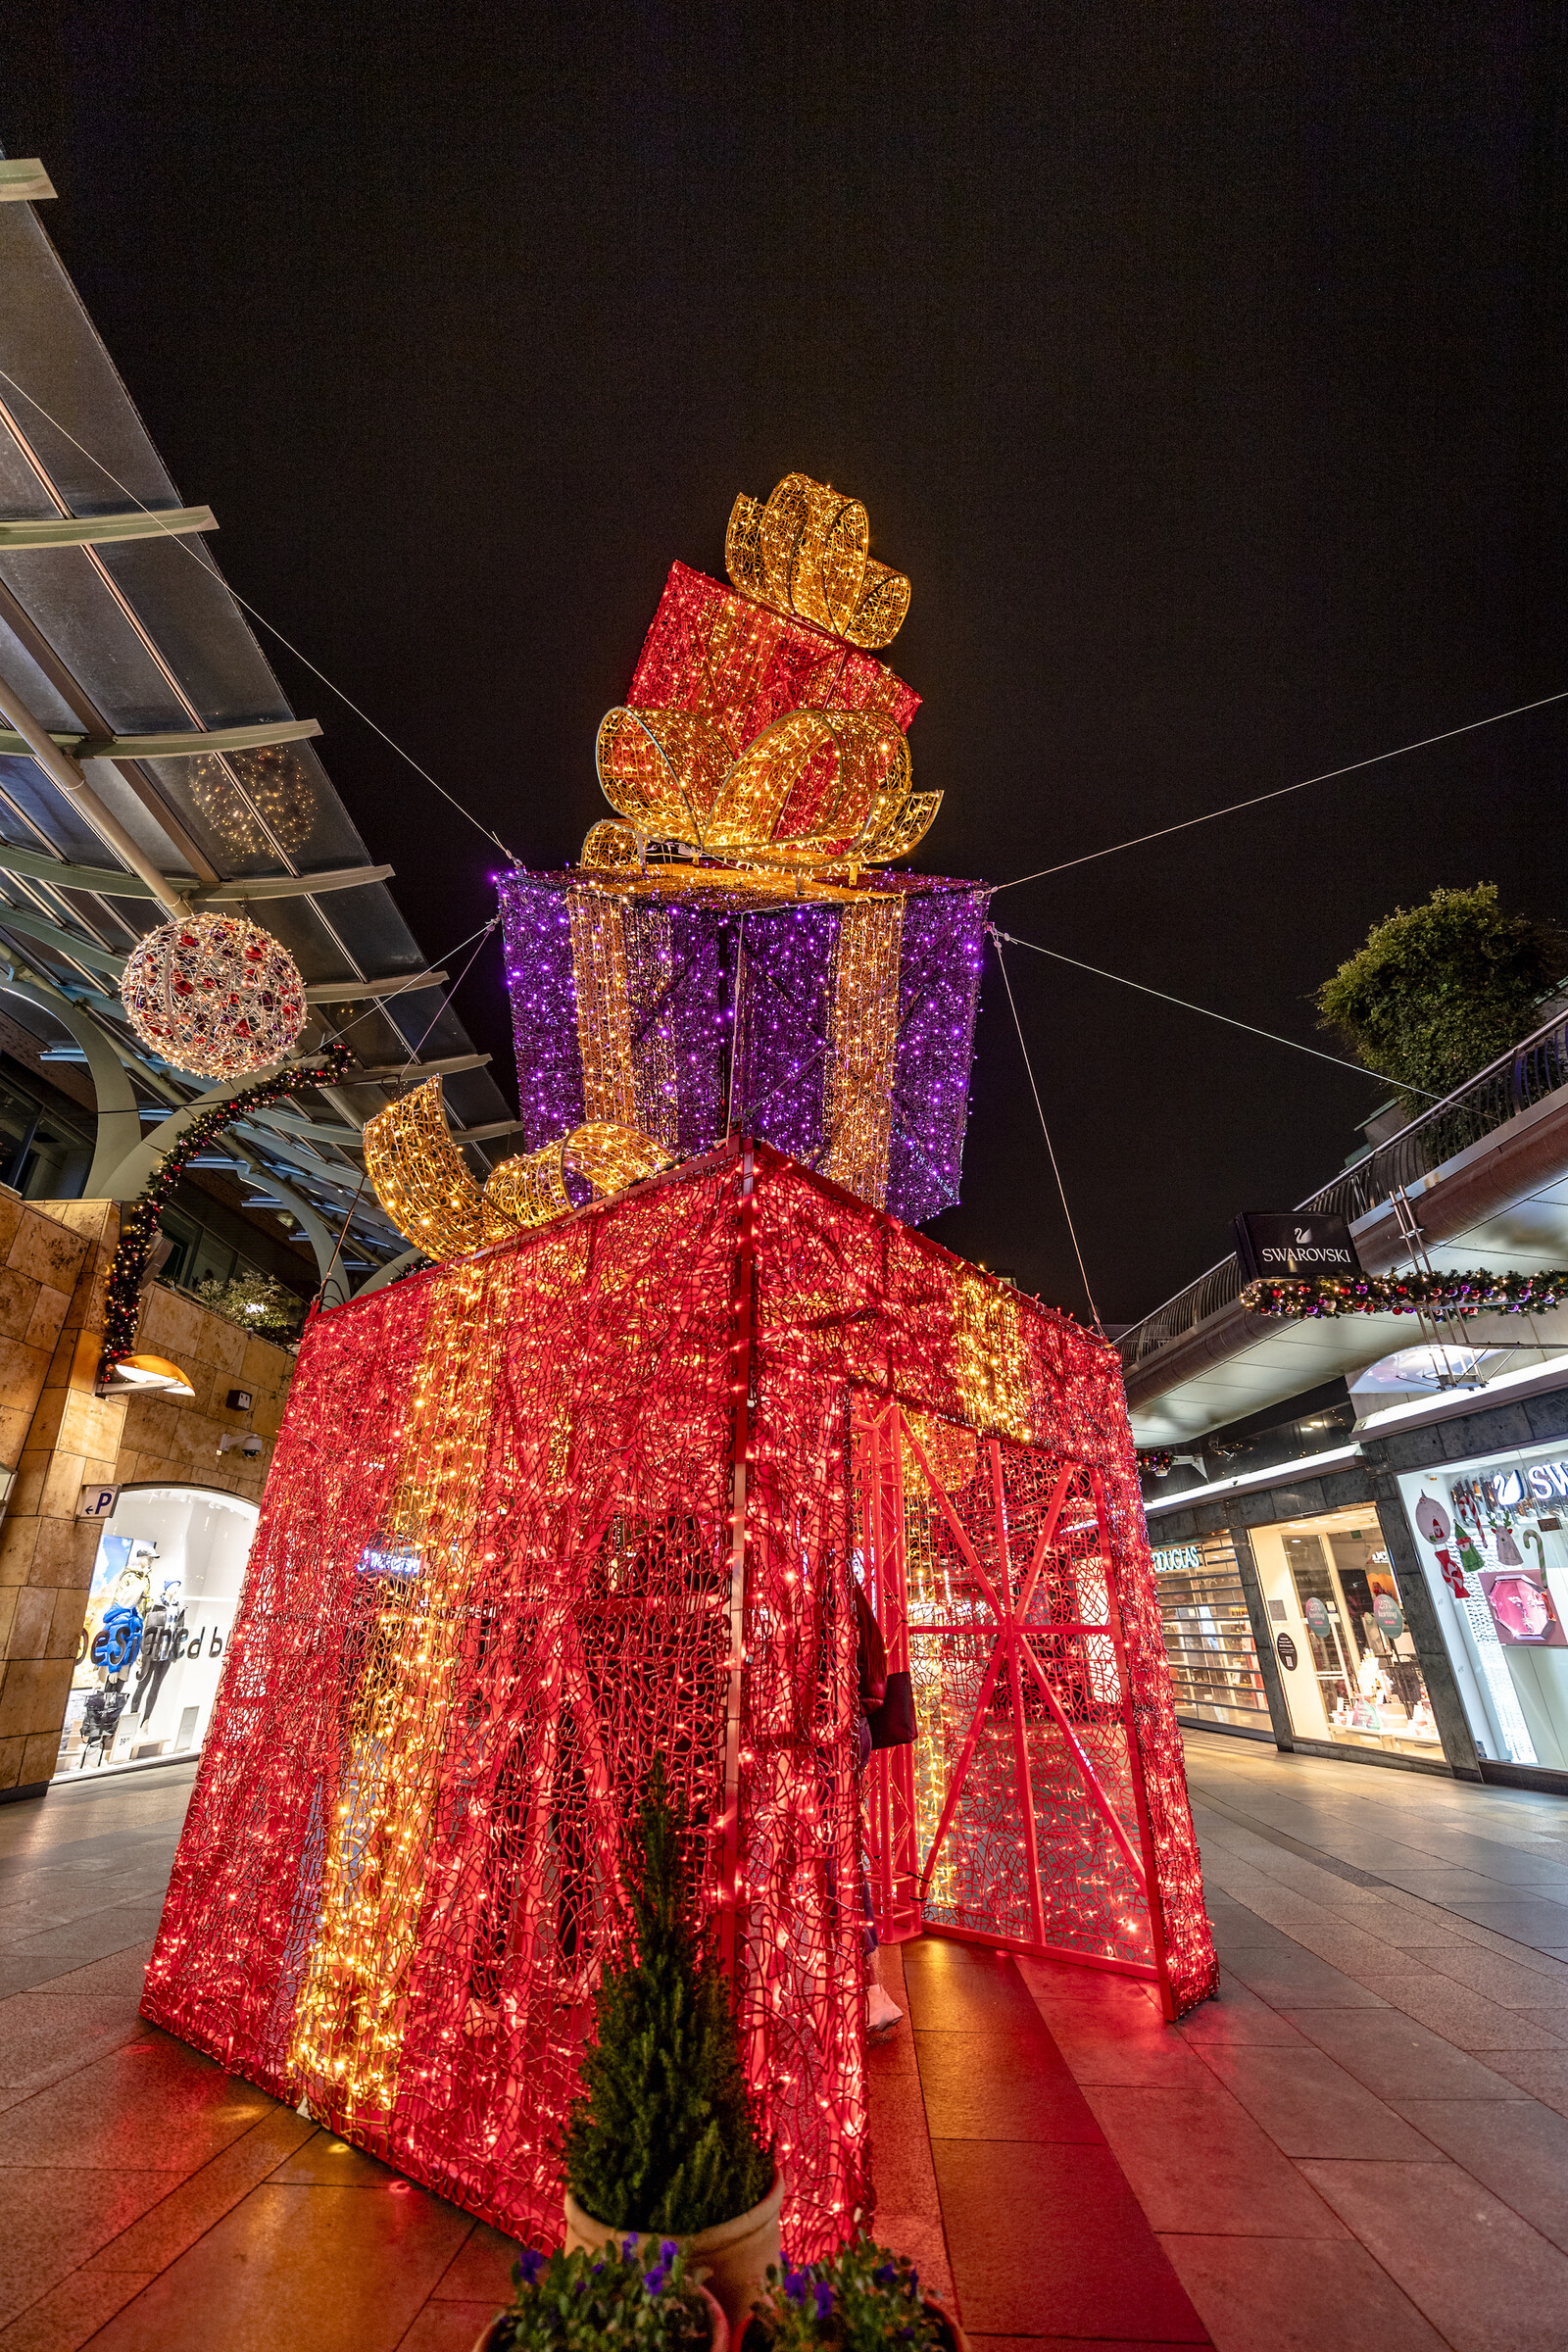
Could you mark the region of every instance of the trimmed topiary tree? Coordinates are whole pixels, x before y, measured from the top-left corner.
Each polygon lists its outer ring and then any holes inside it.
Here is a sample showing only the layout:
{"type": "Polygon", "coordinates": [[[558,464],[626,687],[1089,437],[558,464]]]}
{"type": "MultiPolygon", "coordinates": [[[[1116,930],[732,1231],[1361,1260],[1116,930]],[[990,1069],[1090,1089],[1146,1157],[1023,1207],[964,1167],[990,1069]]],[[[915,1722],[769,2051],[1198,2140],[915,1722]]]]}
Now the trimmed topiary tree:
{"type": "Polygon", "coordinates": [[[570,2112],[563,2143],[568,2189],[586,2213],[618,2229],[685,2236],[747,2213],[767,2194],[775,2168],[760,2136],[756,2103],[744,2077],[728,1985],[711,1939],[698,1927],[684,1849],[685,1815],[668,1801],[662,1760],[656,1759],[639,1811],[638,1844],[627,1871],[633,1947],[619,1966],[607,1971],[596,1996],[596,2037],[584,2054],[581,2092],[570,2112]]]}
{"type": "Polygon", "coordinates": [[[1496,885],[1479,884],[1468,890],[1435,889],[1429,905],[1396,912],[1372,928],[1365,945],[1326,981],[1315,998],[1325,1027],[1337,1031],[1359,1060],[1398,1084],[1412,1112],[1494,1060],[1537,1025],[1539,1001],[1568,973],[1568,935],[1556,923],[1501,911],[1496,885]]]}

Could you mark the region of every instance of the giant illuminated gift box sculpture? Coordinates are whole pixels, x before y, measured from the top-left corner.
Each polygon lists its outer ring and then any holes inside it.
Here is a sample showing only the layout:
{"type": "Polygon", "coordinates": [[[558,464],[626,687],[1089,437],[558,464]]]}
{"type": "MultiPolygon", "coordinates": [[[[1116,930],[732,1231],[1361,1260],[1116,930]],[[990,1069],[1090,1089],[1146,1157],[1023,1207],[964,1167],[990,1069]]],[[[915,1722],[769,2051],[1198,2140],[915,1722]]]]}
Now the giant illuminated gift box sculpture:
{"type": "Polygon", "coordinates": [[[683,1165],[634,1122],[588,1118],[473,1185],[428,1087],[371,1123],[366,1152],[380,1195],[442,1264],[309,1324],[143,2002],[144,2014],[417,2179],[528,2240],[560,2233],[558,2143],[602,1960],[622,1933],[617,1878],[626,1826],[655,1754],[684,1795],[734,1986],[748,2067],[786,2176],[785,2243],[801,2259],[830,2247],[869,2199],[858,1863],[864,1815],[880,1919],[895,1936],[926,1925],[1146,1978],[1172,2017],[1214,1989],[1215,1972],[1117,1360],[1108,1346],[775,1151],[734,1138],[683,1165]],[[921,1735],[859,1785],[854,1576],[915,1683],[921,1735]]]}
{"type": "Polygon", "coordinates": [[[988,895],[983,886],[888,870],[929,828],[942,795],[913,792],[906,733],[920,698],[867,650],[894,634],[908,602],[907,582],[868,560],[864,510],[795,475],[765,505],[739,499],[726,541],[732,588],[674,564],[633,676],[627,704],[604,719],[597,744],[601,786],[620,816],[593,827],[573,876],[507,875],[501,886],[525,1146],[533,1151],[586,1120],[637,1127],[677,1157],[710,1148],[732,1130],[762,1138],[910,1222],[924,1221],[956,1200],[988,895]]]}

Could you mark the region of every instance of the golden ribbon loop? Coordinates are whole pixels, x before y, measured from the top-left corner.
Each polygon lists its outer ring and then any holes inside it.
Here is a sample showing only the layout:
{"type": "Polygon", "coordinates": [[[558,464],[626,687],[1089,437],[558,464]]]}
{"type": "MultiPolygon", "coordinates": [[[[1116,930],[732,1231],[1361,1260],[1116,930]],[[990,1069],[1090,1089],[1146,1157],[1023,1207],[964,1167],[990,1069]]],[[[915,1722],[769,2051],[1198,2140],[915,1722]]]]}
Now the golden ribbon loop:
{"type": "MultiPolygon", "coordinates": [[[[870,710],[812,706],[780,716],[739,752],[717,710],[637,707],[612,709],[601,724],[596,752],[600,784],[620,822],[595,824],[584,843],[582,864],[606,871],[640,865],[651,838],[737,866],[830,874],[907,855],[926,834],[942,796],[912,793],[908,744],[893,720],[870,710]]],[[[726,537],[726,567],[739,594],[863,649],[881,648],[895,635],[908,609],[909,581],[869,558],[869,524],[863,504],[796,472],[778,484],[764,505],[743,494],[735,501],[726,537]]],[[[732,613],[746,611],[734,599],[722,599],[732,613]]]]}
{"type": "MultiPolygon", "coordinates": [[[[848,710],[798,710],[766,728],[737,760],[729,757],[715,723],[693,711],[616,709],[600,725],[598,774],[607,799],[637,835],[677,841],[700,852],[745,862],[792,866],[864,862],[912,850],[935,817],[941,795],[911,795],[911,765],[906,739],[890,720],[848,710]]],[[[594,828],[592,862],[607,865],[632,862],[607,826],[594,828]]]]}
{"type": "Polygon", "coordinates": [[[732,584],[744,595],[794,615],[866,650],[877,650],[891,642],[906,618],[911,591],[907,577],[869,558],[869,519],[862,504],[797,472],[778,483],[765,505],[742,493],[736,500],[726,534],[726,565],[732,584]]]}
{"type": "Polygon", "coordinates": [[[565,1183],[568,1172],[584,1178],[596,1198],[605,1199],[672,1165],[672,1154],[637,1129],[605,1121],[590,1121],[536,1151],[500,1163],[481,1190],[466,1164],[447,1125],[438,1076],[396,1102],[368,1122],[363,1132],[367,1172],[377,1200],[399,1232],[436,1263],[570,1214],[574,1204],[565,1183]]]}

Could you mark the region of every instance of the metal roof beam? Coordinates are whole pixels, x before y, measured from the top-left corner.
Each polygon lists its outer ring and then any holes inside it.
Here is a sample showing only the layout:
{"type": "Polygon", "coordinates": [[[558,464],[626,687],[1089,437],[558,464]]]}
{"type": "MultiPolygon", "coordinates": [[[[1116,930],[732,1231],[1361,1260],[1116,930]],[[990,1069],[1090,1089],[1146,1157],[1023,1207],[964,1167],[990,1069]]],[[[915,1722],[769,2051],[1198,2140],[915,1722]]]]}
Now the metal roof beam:
{"type": "Polygon", "coordinates": [[[96,971],[101,971],[118,980],[123,975],[125,958],[34,911],[21,909],[0,902],[0,927],[9,928],[55,948],[96,971]]]}
{"type": "Polygon", "coordinates": [[[86,1010],[47,984],[8,973],[0,983],[0,989],[45,1008],[66,1027],[84,1052],[95,1102],[95,1149],[85,1187],[84,1198],[123,1197],[111,1193],[112,1172],[136,1146],[140,1137],[140,1119],[134,1092],[122,1064],[122,1054],[117,1041],[86,1010]]]}
{"type": "MultiPolygon", "coordinates": [[[[150,760],[240,752],[314,739],[322,733],[319,721],[313,719],[292,719],[250,723],[209,730],[190,729],[152,734],[98,736],[67,730],[49,731],[48,740],[78,761],[92,759],[150,760]]],[[[34,741],[16,727],[0,730],[0,754],[34,756],[34,741]]],[[[0,525],[0,552],[6,552],[5,529],[19,527],[0,525]]]]}
{"type": "Polygon", "coordinates": [[[412,1080],[423,1081],[433,1076],[456,1075],[488,1065],[493,1056],[486,1053],[453,1056],[402,1065],[383,1065],[368,1069],[345,1071],[341,1083],[343,1087],[352,1088],[372,1084],[396,1083],[406,1077],[412,1080]]]}
{"type": "Polygon", "coordinates": [[[309,897],[387,881],[395,873],[391,864],[368,865],[296,875],[272,875],[235,880],[191,893],[193,905],[200,907],[247,900],[258,901],[309,897]]]}
{"type": "Polygon", "coordinates": [[[39,159],[0,159],[0,202],[35,202],[54,199],[57,192],[39,159]]]}
{"type": "Polygon", "coordinates": [[[280,1133],[306,1140],[327,1143],[340,1149],[358,1152],[363,1149],[361,1132],[358,1128],[337,1127],[269,1106],[250,1114],[260,1123],[275,1127],[280,1133]]]}
{"type": "MultiPolygon", "coordinates": [[[[256,1080],[256,1073],[247,1073],[218,1085],[191,1101],[179,1100],[171,1116],[139,1140],[137,1146],[114,1171],[112,1198],[134,1199],[160,1164],[165,1151],[199,1116],[220,1108],[256,1080]]],[[[271,1066],[275,1082],[286,1088],[299,1068],[311,1066],[309,1052],[271,1066]]]]}
{"type": "Polygon", "coordinates": [[[0,551],[107,544],[156,537],[209,532],[219,527],[210,508],[204,506],[161,511],[143,510],[79,518],[45,518],[0,521],[0,551]]]}
{"type": "MultiPolygon", "coordinates": [[[[260,1121],[248,1117],[237,1120],[227,1132],[247,1137],[273,1159],[307,1177],[349,1194],[353,1193],[358,1180],[355,1170],[328,1162],[298,1140],[286,1137],[262,1126],[260,1121]]],[[[377,1213],[372,1205],[369,1214],[377,1213]]]]}
{"type": "MultiPolygon", "coordinates": [[[[395,870],[389,865],[367,865],[297,876],[271,875],[233,881],[205,889],[191,876],[161,877],[166,889],[175,896],[188,897],[194,906],[253,900],[297,898],[368,885],[390,879],[395,870]]],[[[131,872],[78,866],[44,854],[0,841],[0,870],[113,898],[159,899],[148,881],[131,872]]]]}
{"type": "Polygon", "coordinates": [[[448,976],[444,969],[407,975],[395,975],[381,980],[358,979],[342,982],[321,982],[308,985],[306,991],[307,1002],[314,1004],[386,998],[435,987],[446,982],[448,976]]]}
{"type": "Polygon", "coordinates": [[[6,679],[0,676],[0,713],[17,730],[22,747],[112,850],[122,857],[130,873],[140,877],[150,895],[171,913],[177,911],[181,893],[162,876],[136,842],[88,782],[79,765],[57,745],[6,679]]]}
{"type": "Polygon", "coordinates": [[[419,1263],[425,1253],[418,1248],[408,1248],[399,1255],[371,1274],[354,1295],[356,1298],[363,1298],[387,1286],[419,1263]]]}

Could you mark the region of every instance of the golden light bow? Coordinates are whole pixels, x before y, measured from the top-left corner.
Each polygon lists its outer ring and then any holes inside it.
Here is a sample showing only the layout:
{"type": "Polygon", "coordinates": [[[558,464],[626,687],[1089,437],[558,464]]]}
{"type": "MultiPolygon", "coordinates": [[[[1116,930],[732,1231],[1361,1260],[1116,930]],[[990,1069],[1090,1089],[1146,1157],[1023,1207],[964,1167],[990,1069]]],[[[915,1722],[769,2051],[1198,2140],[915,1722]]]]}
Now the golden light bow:
{"type": "Polygon", "coordinates": [[[746,596],[806,620],[861,648],[875,651],[891,642],[906,615],[911,591],[907,577],[869,558],[869,519],[862,504],[796,472],[777,484],[765,505],[742,493],[735,501],[726,535],[726,566],[733,585],[746,596]]]}
{"type": "Polygon", "coordinates": [[[467,1167],[447,1125],[438,1076],[396,1102],[368,1122],[363,1132],[367,1172],[377,1199],[398,1231],[436,1263],[567,1215],[575,1205],[565,1182],[568,1174],[580,1175],[596,1198],[607,1198],[672,1165],[671,1153],[636,1128],[591,1120],[533,1152],[509,1159],[495,1168],[482,1191],[467,1167]]]}
{"type": "MultiPolygon", "coordinates": [[[[597,748],[598,774],[607,799],[630,828],[632,837],[666,839],[736,863],[775,867],[856,867],[907,854],[929,830],[943,796],[912,793],[908,742],[891,720],[849,710],[797,710],[766,728],[737,759],[716,722],[701,711],[617,708],[602,721],[597,748]]],[[[625,845],[602,824],[589,837],[596,864],[630,863],[625,845]]]]}

